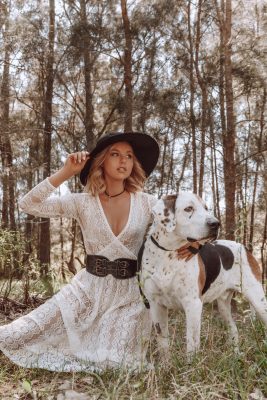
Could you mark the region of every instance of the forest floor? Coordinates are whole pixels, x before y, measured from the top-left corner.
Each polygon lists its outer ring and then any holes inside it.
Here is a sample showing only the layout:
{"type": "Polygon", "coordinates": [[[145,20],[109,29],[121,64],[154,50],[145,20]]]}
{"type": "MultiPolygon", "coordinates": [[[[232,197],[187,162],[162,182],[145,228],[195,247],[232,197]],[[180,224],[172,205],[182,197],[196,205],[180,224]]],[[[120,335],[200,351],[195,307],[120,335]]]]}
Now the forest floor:
{"type": "MultiPolygon", "coordinates": [[[[148,358],[154,367],[149,370],[137,373],[109,370],[102,374],[90,373],[59,373],[36,369],[25,369],[12,364],[1,352],[0,357],[0,399],[7,400],[11,399],[56,400],[100,400],[104,399],[113,400],[154,400],[159,399],[212,400],[219,399],[262,400],[267,399],[267,344],[266,333],[263,326],[259,321],[251,319],[248,305],[237,298],[237,309],[234,314],[238,326],[240,337],[240,354],[236,355],[227,341],[227,333],[219,317],[215,306],[210,305],[205,308],[202,325],[201,350],[191,363],[187,363],[185,355],[185,321],[183,313],[172,314],[170,318],[171,360],[168,366],[162,363],[155,350],[155,342],[153,338],[148,358]]],[[[0,318],[0,324],[4,324],[28,312],[32,308],[38,305],[36,298],[31,307],[27,309],[22,303],[6,302],[5,308],[1,307],[0,318]]]]}

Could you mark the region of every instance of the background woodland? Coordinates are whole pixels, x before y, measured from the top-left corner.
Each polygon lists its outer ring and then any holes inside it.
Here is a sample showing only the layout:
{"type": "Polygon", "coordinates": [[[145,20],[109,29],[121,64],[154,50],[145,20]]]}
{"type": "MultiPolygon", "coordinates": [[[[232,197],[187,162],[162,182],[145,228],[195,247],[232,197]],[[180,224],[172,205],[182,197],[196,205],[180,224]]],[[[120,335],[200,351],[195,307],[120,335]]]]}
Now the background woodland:
{"type": "MultiPolygon", "coordinates": [[[[146,190],[158,196],[183,190],[193,191],[203,197],[222,224],[221,237],[240,241],[253,251],[266,270],[267,204],[267,137],[266,132],[267,60],[267,4],[260,0],[81,0],[0,0],[0,152],[1,156],[0,189],[1,230],[0,237],[0,275],[5,278],[26,278],[26,283],[33,277],[51,275],[53,268],[64,278],[83,264],[83,246],[81,236],[75,221],[51,220],[24,215],[18,208],[18,199],[38,183],[60,167],[68,153],[91,148],[104,132],[133,130],[152,134],[160,144],[161,154],[157,168],[147,183],[146,190]]],[[[59,189],[62,191],[83,191],[77,176],[59,189]]]]}

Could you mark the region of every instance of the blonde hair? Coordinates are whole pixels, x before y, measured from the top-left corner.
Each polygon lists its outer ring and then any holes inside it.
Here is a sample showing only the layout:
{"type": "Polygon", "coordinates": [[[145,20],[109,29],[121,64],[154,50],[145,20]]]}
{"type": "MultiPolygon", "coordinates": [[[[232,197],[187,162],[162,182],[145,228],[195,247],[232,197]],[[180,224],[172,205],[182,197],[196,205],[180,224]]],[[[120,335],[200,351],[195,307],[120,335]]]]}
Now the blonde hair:
{"type": "MultiPolygon", "coordinates": [[[[106,189],[106,185],[104,177],[103,170],[102,166],[109,150],[110,150],[113,144],[107,147],[98,154],[95,158],[90,169],[87,179],[87,182],[85,186],[84,191],[96,196],[99,194],[104,193],[106,189]]],[[[133,168],[131,174],[125,181],[125,190],[134,193],[142,190],[146,179],[145,173],[140,163],[134,154],[133,159],[133,168]]]]}

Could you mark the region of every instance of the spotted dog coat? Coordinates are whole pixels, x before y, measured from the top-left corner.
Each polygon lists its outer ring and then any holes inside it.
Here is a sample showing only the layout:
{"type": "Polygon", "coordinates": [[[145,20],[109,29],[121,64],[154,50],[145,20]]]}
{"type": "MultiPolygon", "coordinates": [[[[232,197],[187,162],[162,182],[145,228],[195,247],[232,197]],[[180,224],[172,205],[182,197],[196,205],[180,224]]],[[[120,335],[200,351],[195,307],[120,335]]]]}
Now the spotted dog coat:
{"type": "Polygon", "coordinates": [[[196,195],[189,193],[182,193],[177,196],[170,196],[158,201],[153,209],[154,221],[150,229],[144,247],[142,262],[141,283],[144,293],[150,304],[151,316],[156,329],[158,344],[163,353],[167,356],[168,350],[168,309],[175,309],[182,308],[186,315],[187,351],[189,355],[199,349],[200,341],[201,317],[203,303],[217,300],[219,312],[229,328],[230,336],[234,345],[238,347],[238,334],[236,325],[231,314],[231,300],[234,290],[242,293],[252,306],[267,327],[267,303],[261,283],[261,270],[253,255],[240,244],[233,241],[219,240],[203,245],[199,253],[188,261],[178,260],[176,250],[190,241],[197,240],[203,243],[213,240],[217,237],[219,226],[218,220],[209,214],[203,201],[196,195]]]}

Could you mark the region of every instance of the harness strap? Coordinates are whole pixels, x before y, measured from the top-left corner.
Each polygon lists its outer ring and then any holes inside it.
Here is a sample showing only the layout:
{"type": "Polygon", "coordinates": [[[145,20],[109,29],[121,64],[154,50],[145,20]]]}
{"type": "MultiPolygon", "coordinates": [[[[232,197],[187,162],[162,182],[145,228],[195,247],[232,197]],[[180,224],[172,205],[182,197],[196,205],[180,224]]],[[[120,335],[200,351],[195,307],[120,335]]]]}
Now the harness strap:
{"type": "Polygon", "coordinates": [[[144,303],[145,307],[148,309],[150,309],[150,305],[148,300],[143,292],[141,285],[140,276],[141,270],[141,266],[142,258],[144,250],[145,244],[145,240],[144,240],[138,254],[137,259],[137,275],[139,288],[140,294],[144,303]]]}
{"type": "Polygon", "coordinates": [[[172,250],[167,249],[160,245],[159,244],[154,238],[153,236],[150,236],[152,242],[159,248],[165,251],[174,251],[172,250]]]}
{"type": "MultiPolygon", "coordinates": [[[[151,241],[159,248],[165,251],[178,251],[179,249],[172,250],[168,249],[167,249],[162,246],[155,240],[153,236],[150,236],[151,241]]],[[[199,249],[197,249],[192,246],[188,246],[187,249],[188,250],[193,254],[195,255],[195,254],[199,253],[199,251],[202,246],[200,245],[199,249]]],[[[192,241],[191,239],[190,241],[192,241]]]]}

